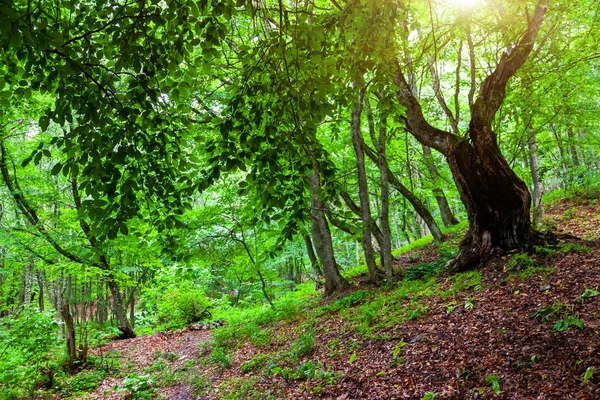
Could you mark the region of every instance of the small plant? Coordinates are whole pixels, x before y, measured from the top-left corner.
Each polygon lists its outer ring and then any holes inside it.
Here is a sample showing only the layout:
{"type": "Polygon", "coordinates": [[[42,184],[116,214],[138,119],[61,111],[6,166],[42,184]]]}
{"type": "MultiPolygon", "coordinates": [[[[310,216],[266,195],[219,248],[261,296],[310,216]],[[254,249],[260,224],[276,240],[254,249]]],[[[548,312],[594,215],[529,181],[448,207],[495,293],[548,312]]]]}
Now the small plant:
{"type": "Polygon", "coordinates": [[[583,291],[585,292],[577,298],[583,303],[584,303],[585,299],[587,299],[599,296],[600,294],[600,292],[599,291],[587,288],[583,291]]]}
{"type": "Polygon", "coordinates": [[[391,361],[392,366],[396,366],[401,364],[405,362],[405,360],[401,357],[402,349],[408,344],[403,340],[402,339],[399,343],[394,346],[392,353],[392,363],[391,361]]]}
{"type": "Polygon", "coordinates": [[[230,354],[226,352],[223,348],[217,347],[212,350],[210,354],[210,361],[213,365],[217,365],[220,369],[228,369],[231,365],[232,362],[230,354]]]}
{"type": "Polygon", "coordinates": [[[257,354],[251,359],[241,364],[241,372],[246,373],[257,370],[262,369],[266,365],[268,354],[260,353],[257,354]]]}
{"type": "Polygon", "coordinates": [[[124,399],[151,399],[154,395],[155,390],[153,386],[155,384],[152,380],[149,375],[143,375],[129,374],[121,383],[117,390],[119,392],[127,392],[124,399]]]}
{"type": "Polygon", "coordinates": [[[309,355],[313,350],[313,341],[314,339],[312,334],[306,333],[308,334],[301,335],[291,346],[291,351],[295,358],[299,359],[300,358],[309,355]]]}
{"type": "Polygon", "coordinates": [[[356,362],[357,358],[356,352],[353,352],[349,358],[349,364],[354,364],[352,363],[356,362]]]}
{"type": "Polygon", "coordinates": [[[555,256],[557,252],[555,249],[549,247],[543,246],[535,246],[534,250],[536,254],[542,256],[542,257],[551,258],[555,256]]]}
{"type": "Polygon", "coordinates": [[[464,308],[469,311],[473,311],[474,307],[473,299],[468,297],[464,304],[464,308]]]}
{"type": "Polygon", "coordinates": [[[534,319],[538,320],[542,322],[549,320],[552,316],[559,313],[561,309],[562,305],[558,300],[554,305],[548,306],[544,308],[541,308],[533,314],[531,316],[532,319],[534,319]]]}
{"type": "Polygon", "coordinates": [[[565,331],[571,327],[572,326],[576,327],[580,329],[584,329],[584,323],[578,318],[573,316],[565,315],[563,319],[557,321],[553,327],[553,331],[557,331],[560,332],[565,331]]]}
{"type": "Polygon", "coordinates": [[[451,314],[454,309],[458,306],[458,303],[457,303],[453,301],[446,306],[446,314],[451,314]]]}
{"type": "Polygon", "coordinates": [[[559,248],[562,253],[568,253],[572,252],[588,254],[590,253],[592,249],[584,245],[577,243],[571,243],[563,242],[558,245],[559,248]]]}
{"type": "Polygon", "coordinates": [[[586,370],[586,371],[583,378],[582,379],[582,383],[586,383],[592,379],[593,379],[594,375],[596,372],[593,367],[588,367],[586,370]]]}
{"type": "Polygon", "coordinates": [[[492,386],[491,387],[495,394],[500,394],[501,392],[500,378],[498,376],[494,375],[488,375],[490,376],[486,376],[485,381],[486,385],[492,386]]]}
{"type": "Polygon", "coordinates": [[[420,400],[434,400],[436,397],[436,393],[434,392],[426,392],[424,395],[420,400]]]}
{"type": "Polygon", "coordinates": [[[412,309],[407,312],[407,319],[410,320],[416,320],[420,318],[426,313],[427,309],[427,307],[419,304],[416,308],[412,309]]]}

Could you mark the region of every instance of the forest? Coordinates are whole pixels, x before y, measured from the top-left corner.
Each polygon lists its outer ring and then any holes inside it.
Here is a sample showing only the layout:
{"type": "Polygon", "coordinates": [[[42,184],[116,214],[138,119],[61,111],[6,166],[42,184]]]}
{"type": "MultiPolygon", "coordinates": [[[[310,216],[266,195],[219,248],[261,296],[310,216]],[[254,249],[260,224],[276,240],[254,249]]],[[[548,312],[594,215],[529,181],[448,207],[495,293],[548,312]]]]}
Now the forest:
{"type": "Polygon", "coordinates": [[[600,2],[593,0],[151,0],[0,0],[0,399],[600,399],[600,2]]]}

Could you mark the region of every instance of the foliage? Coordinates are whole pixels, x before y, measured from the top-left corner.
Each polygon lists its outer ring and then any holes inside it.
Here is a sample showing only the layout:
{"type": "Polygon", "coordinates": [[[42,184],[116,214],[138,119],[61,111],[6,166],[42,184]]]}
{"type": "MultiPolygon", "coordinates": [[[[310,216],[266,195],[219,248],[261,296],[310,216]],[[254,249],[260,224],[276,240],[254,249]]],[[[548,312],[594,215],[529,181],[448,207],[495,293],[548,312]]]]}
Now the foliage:
{"type": "Polygon", "coordinates": [[[57,334],[58,322],[50,313],[43,313],[30,308],[26,308],[17,314],[0,319],[0,343],[2,343],[0,350],[0,381],[4,383],[0,387],[0,393],[3,397],[18,396],[23,393],[31,393],[37,385],[52,386],[54,374],[60,370],[55,351],[58,346],[57,334]]]}
{"type": "Polygon", "coordinates": [[[144,375],[128,374],[126,378],[121,381],[119,386],[115,389],[119,392],[126,392],[125,399],[140,400],[152,399],[155,394],[156,390],[154,386],[154,382],[149,375],[144,375]]]}
{"type": "Polygon", "coordinates": [[[584,329],[584,323],[579,318],[569,315],[565,315],[564,317],[556,322],[553,328],[553,331],[561,332],[566,330],[573,326],[580,329],[584,329]]]}
{"type": "Polygon", "coordinates": [[[189,283],[183,283],[166,290],[156,302],[158,322],[163,324],[167,327],[176,327],[208,319],[212,316],[209,310],[211,306],[211,302],[200,288],[195,288],[189,283]]]}
{"type": "Polygon", "coordinates": [[[501,391],[500,379],[498,376],[494,375],[487,375],[485,379],[485,383],[491,387],[495,394],[500,394],[502,390],[501,391]]]}

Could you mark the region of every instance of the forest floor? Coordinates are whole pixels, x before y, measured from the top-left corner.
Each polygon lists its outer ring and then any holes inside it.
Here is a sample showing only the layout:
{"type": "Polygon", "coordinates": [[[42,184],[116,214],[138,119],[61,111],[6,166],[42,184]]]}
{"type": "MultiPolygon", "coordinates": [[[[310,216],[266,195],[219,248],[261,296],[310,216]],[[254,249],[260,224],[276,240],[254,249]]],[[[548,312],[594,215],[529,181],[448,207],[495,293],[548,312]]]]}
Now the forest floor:
{"type": "MultiPolygon", "coordinates": [[[[380,289],[366,285],[364,275],[354,276],[354,286],[343,296],[332,299],[316,299],[301,313],[281,321],[269,323],[250,335],[233,332],[227,343],[235,343],[232,353],[219,353],[212,336],[218,339],[217,331],[179,331],[114,342],[93,350],[93,354],[109,359],[111,354],[119,355],[121,374],[109,375],[89,398],[124,398],[127,392],[110,391],[111,387],[121,385],[126,373],[136,373],[135,377],[151,377],[156,397],[171,399],[490,399],[600,399],[600,210],[599,201],[561,201],[546,209],[548,223],[557,231],[582,238],[587,241],[569,240],[557,248],[541,248],[529,255],[510,254],[495,258],[479,271],[452,276],[440,274],[411,281],[394,282],[380,289]]],[[[400,266],[419,272],[435,267],[437,247],[429,245],[399,256],[400,266]]]]}

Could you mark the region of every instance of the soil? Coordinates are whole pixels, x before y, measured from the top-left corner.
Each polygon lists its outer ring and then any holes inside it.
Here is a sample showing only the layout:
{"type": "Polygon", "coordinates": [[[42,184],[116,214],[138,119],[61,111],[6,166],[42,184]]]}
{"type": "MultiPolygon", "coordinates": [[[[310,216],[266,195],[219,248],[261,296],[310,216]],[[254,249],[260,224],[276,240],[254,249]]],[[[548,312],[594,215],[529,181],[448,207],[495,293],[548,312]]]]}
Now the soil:
{"type": "MultiPolygon", "coordinates": [[[[348,321],[336,312],[319,317],[312,353],[299,360],[319,362],[328,371],[337,371],[337,378],[326,384],[317,380],[285,380],[279,375],[243,374],[240,365],[258,352],[273,351],[284,346],[297,332],[302,320],[276,326],[273,349],[265,350],[246,344],[236,350],[232,366],[222,372],[214,367],[196,365],[189,373],[202,373],[212,381],[213,392],[195,397],[191,389],[179,383],[159,390],[166,399],[219,399],[233,378],[244,380],[251,378],[255,393],[272,394],[278,399],[420,399],[428,393],[435,393],[435,399],[600,399],[600,296],[581,298],[586,289],[600,290],[600,208],[595,201],[577,202],[562,201],[547,208],[546,218],[556,231],[590,240],[586,242],[568,239],[578,251],[558,252],[552,256],[540,254],[532,256],[542,268],[530,277],[515,277],[507,266],[511,255],[493,258],[482,271],[482,284],[460,293],[457,298],[443,299],[438,296],[422,300],[428,309],[424,317],[385,328],[366,338],[348,327],[348,321]],[[584,325],[583,329],[573,326],[563,331],[553,329],[555,322],[577,316],[584,325]],[[561,305],[559,311],[545,319],[535,313],[557,304],[561,305]],[[581,250],[581,243],[588,247],[588,251],[581,250]]],[[[118,341],[92,351],[98,355],[119,351],[133,371],[140,371],[153,363],[157,354],[176,353],[174,368],[184,368],[185,360],[196,360],[203,356],[201,344],[211,339],[208,331],[180,331],[118,341]]],[[[123,393],[102,394],[123,379],[109,378],[94,392],[93,398],[122,399],[123,393]]],[[[420,251],[418,261],[414,253],[400,257],[401,265],[432,260],[431,251],[420,251]]],[[[452,280],[441,276],[442,288],[450,288],[452,280]]]]}

